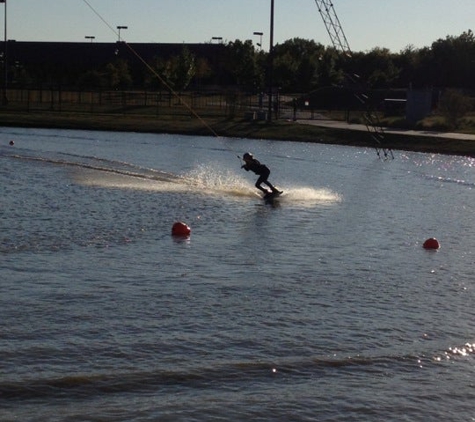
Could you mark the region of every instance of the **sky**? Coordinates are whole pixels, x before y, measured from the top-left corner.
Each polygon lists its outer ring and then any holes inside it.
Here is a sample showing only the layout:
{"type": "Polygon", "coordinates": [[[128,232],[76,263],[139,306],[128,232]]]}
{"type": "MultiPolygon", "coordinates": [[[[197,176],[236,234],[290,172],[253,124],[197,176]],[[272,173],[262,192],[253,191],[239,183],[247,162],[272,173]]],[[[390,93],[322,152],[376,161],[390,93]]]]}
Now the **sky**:
{"type": "MultiPolygon", "coordinates": [[[[6,0],[7,38],[22,41],[86,42],[85,36],[95,36],[93,42],[114,42],[118,40],[117,26],[128,26],[120,34],[123,40],[130,43],[211,43],[213,37],[221,37],[224,42],[250,39],[256,43],[261,40],[253,32],[263,32],[262,41],[264,49],[268,50],[269,44],[271,0],[6,0]]],[[[475,0],[333,0],[333,5],[352,51],[368,51],[376,47],[385,48],[396,53],[410,46],[416,48],[430,47],[434,41],[451,36],[457,36],[470,29],[475,30],[475,0]]],[[[275,8],[274,21],[274,45],[296,37],[311,40],[329,46],[331,41],[314,0],[274,0],[275,8]]],[[[5,12],[4,4],[0,4],[0,34],[4,32],[5,12]]]]}

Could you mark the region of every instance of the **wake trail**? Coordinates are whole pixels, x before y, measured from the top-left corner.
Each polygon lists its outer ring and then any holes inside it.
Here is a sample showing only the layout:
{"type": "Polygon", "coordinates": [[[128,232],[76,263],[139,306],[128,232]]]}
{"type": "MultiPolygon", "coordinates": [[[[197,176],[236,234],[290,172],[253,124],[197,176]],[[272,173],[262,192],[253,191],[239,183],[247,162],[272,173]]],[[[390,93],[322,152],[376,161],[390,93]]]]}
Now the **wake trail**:
{"type": "MultiPolygon", "coordinates": [[[[261,195],[250,181],[241,175],[229,170],[218,170],[213,166],[201,165],[182,175],[177,175],[156,170],[145,169],[146,174],[139,174],[115,169],[109,170],[84,168],[82,172],[75,172],[74,177],[76,182],[84,185],[111,188],[145,190],[157,192],[168,192],[194,194],[211,197],[212,196],[219,197],[223,199],[236,200],[262,199],[261,195]]],[[[341,196],[329,189],[295,185],[286,187],[284,182],[284,193],[277,199],[281,203],[307,207],[322,205],[330,206],[341,202],[341,196]]]]}
{"type": "Polygon", "coordinates": [[[308,203],[313,204],[329,205],[341,202],[342,199],[340,195],[334,192],[329,189],[323,188],[319,188],[300,186],[294,186],[287,188],[282,196],[284,200],[284,198],[294,202],[304,202],[308,203]]]}
{"type": "MultiPolygon", "coordinates": [[[[30,154],[8,154],[9,158],[65,167],[70,169],[70,176],[74,182],[80,185],[107,188],[140,190],[153,192],[197,194],[207,196],[213,196],[231,200],[262,199],[261,195],[248,178],[231,170],[218,169],[215,164],[200,165],[184,174],[176,174],[156,169],[143,167],[132,163],[104,158],[63,153],[45,156],[30,154]]],[[[285,191],[278,199],[279,203],[301,206],[333,205],[341,201],[340,195],[328,189],[297,185],[285,186],[285,180],[281,188],[285,191]]]]}

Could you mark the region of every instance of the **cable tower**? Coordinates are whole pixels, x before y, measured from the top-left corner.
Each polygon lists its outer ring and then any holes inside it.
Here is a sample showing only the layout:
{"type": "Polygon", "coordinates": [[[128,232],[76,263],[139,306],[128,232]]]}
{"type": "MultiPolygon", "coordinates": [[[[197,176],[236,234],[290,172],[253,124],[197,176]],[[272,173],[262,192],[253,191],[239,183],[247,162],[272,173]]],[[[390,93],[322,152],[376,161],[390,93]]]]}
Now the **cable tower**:
{"type": "MultiPolygon", "coordinates": [[[[353,88],[354,94],[360,103],[365,106],[364,118],[367,129],[376,145],[375,148],[379,158],[383,155],[385,159],[390,157],[395,158],[391,150],[383,146],[384,140],[384,129],[381,125],[378,115],[372,109],[371,102],[368,94],[362,93],[358,93],[357,86],[361,84],[358,75],[349,75],[345,75],[349,82],[350,87],[353,88]]],[[[334,48],[340,51],[349,58],[353,55],[348,42],[331,0],[314,0],[317,6],[326,28],[334,48]]]]}

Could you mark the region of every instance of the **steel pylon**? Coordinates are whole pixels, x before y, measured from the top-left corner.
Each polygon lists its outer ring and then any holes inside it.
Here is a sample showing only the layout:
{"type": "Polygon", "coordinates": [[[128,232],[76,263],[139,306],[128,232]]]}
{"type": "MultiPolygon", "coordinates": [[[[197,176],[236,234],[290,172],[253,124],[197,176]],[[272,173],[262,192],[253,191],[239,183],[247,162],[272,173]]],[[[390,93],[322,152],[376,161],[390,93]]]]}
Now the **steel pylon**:
{"type": "MultiPolygon", "coordinates": [[[[331,0],[314,0],[317,6],[331,41],[334,48],[345,54],[348,58],[352,56],[352,52],[342,27],[331,0]]],[[[376,143],[375,147],[378,157],[387,159],[388,157],[394,158],[392,151],[384,146],[384,129],[381,125],[377,114],[372,110],[368,95],[355,92],[357,98],[366,108],[364,116],[366,126],[372,138],[376,143]],[[380,157],[382,152],[384,157],[380,157]]],[[[354,76],[347,75],[347,79],[351,84],[361,83],[361,80],[355,80],[354,76]]]]}

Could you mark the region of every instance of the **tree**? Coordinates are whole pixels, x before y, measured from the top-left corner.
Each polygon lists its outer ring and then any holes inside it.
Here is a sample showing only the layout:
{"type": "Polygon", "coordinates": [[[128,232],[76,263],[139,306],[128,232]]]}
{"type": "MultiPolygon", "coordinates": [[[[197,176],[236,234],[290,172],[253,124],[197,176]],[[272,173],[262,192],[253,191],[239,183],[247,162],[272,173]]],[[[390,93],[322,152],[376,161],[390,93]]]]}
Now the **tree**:
{"type": "Polygon", "coordinates": [[[416,88],[425,86],[428,74],[426,72],[426,78],[422,79],[418,76],[422,67],[423,60],[420,59],[426,55],[424,54],[428,49],[417,50],[413,45],[409,45],[404,49],[394,57],[394,63],[397,68],[400,69],[398,77],[395,83],[396,87],[407,87],[411,86],[416,88]]]}
{"type": "Polygon", "coordinates": [[[200,57],[199,56],[196,60],[195,67],[195,78],[197,83],[200,84],[207,81],[212,75],[212,69],[210,64],[208,60],[204,58],[200,57]]]}
{"type": "MultiPolygon", "coordinates": [[[[21,65],[16,65],[11,67],[9,71],[11,80],[11,85],[22,87],[27,86],[31,84],[33,80],[31,76],[25,66],[21,65]]],[[[4,73],[4,69],[1,68],[2,74],[4,73]]]]}
{"type": "Polygon", "coordinates": [[[397,80],[400,72],[400,69],[395,66],[394,57],[388,49],[376,47],[367,53],[353,55],[355,62],[356,73],[362,77],[373,89],[387,88],[392,87],[397,80]]]}
{"type": "Polygon", "coordinates": [[[321,87],[336,85],[341,85],[344,80],[344,73],[342,68],[338,65],[339,61],[339,54],[335,48],[327,48],[319,58],[319,65],[317,71],[317,77],[318,85],[321,87]]]}
{"type": "Polygon", "coordinates": [[[106,81],[104,75],[100,72],[96,70],[89,70],[79,77],[77,84],[80,89],[100,89],[106,86],[106,81]]]}
{"type": "MultiPolygon", "coordinates": [[[[279,85],[284,91],[304,92],[312,90],[319,86],[319,73],[320,61],[325,53],[325,47],[310,40],[306,40],[299,38],[294,38],[281,44],[276,45],[274,49],[274,77],[275,85],[279,85]]],[[[327,65],[332,64],[329,61],[327,65]]]]}
{"type": "Polygon", "coordinates": [[[449,127],[449,128],[453,129],[457,128],[460,120],[471,108],[470,99],[464,95],[460,91],[453,89],[447,89],[443,94],[439,102],[439,111],[444,117],[449,127]]]}
{"type": "Polygon", "coordinates": [[[112,63],[108,63],[105,67],[104,74],[107,85],[109,89],[124,89],[129,88],[132,84],[132,78],[129,69],[128,63],[124,59],[119,59],[112,63]]]}
{"type": "Polygon", "coordinates": [[[149,64],[152,70],[152,74],[148,73],[146,79],[146,85],[152,89],[157,89],[162,85],[162,81],[164,81],[168,88],[179,91],[186,89],[189,85],[196,72],[196,61],[195,57],[185,45],[179,55],[175,55],[166,60],[158,57],[155,57],[150,64],[149,64]]]}
{"type": "Polygon", "coordinates": [[[195,57],[185,45],[180,54],[171,58],[168,62],[168,66],[166,68],[165,76],[173,88],[180,91],[186,89],[190,83],[196,72],[195,57]]]}
{"type": "Polygon", "coordinates": [[[235,40],[234,42],[229,42],[226,47],[226,52],[225,67],[226,71],[231,78],[231,84],[249,88],[260,84],[260,73],[257,68],[255,50],[251,40],[247,40],[243,42],[239,40],[235,40]]]}
{"type": "Polygon", "coordinates": [[[459,37],[447,36],[444,40],[440,39],[433,43],[431,48],[435,67],[438,71],[436,85],[445,87],[475,88],[475,82],[473,76],[475,72],[475,38],[472,31],[468,30],[467,32],[463,32],[459,37]]]}

